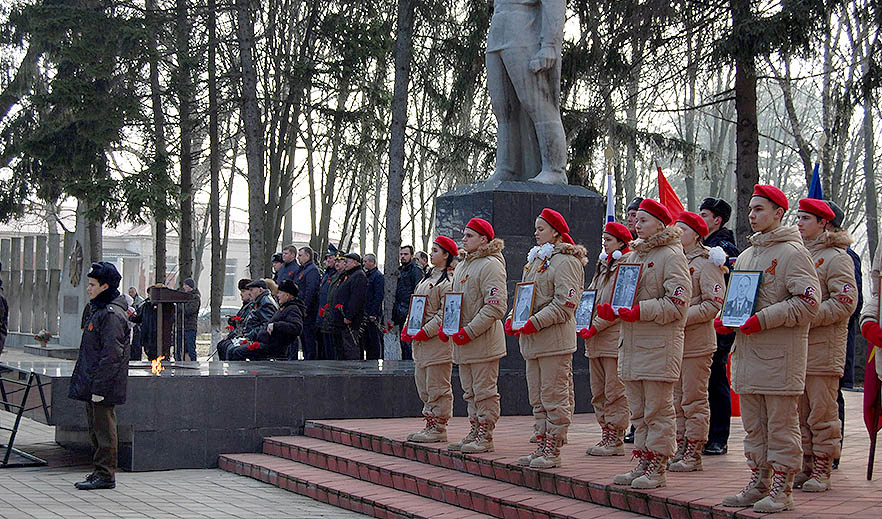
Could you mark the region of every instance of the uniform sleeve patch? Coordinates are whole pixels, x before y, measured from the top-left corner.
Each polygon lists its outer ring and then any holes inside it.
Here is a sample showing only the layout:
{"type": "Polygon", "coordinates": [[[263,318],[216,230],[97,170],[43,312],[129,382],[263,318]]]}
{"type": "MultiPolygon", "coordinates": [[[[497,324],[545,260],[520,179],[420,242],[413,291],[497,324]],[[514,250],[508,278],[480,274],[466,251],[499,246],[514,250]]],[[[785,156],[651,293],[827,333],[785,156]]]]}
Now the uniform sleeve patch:
{"type": "Polygon", "coordinates": [[[844,304],[849,305],[853,304],[853,299],[845,294],[841,294],[837,296],[837,298],[840,302],[844,304]]]}
{"type": "Polygon", "coordinates": [[[803,294],[799,296],[803,301],[807,302],[811,306],[815,306],[817,303],[815,296],[816,291],[813,287],[809,286],[805,290],[803,294]]]}
{"type": "Polygon", "coordinates": [[[576,293],[576,289],[572,288],[568,291],[568,298],[572,298],[575,297],[576,293]]]}
{"type": "Polygon", "coordinates": [[[684,300],[677,297],[672,297],[671,300],[675,305],[681,306],[685,306],[685,302],[684,300]]]}
{"type": "Polygon", "coordinates": [[[844,293],[848,293],[853,290],[854,290],[854,286],[849,283],[845,283],[843,286],[842,292],[844,293]]]}
{"type": "Polygon", "coordinates": [[[724,299],[722,297],[716,296],[713,299],[714,301],[722,304],[724,303],[724,299]]]}
{"type": "Polygon", "coordinates": [[[722,286],[721,284],[715,284],[713,288],[713,293],[715,293],[716,294],[721,292],[723,287],[722,286]]]}
{"type": "Polygon", "coordinates": [[[501,304],[499,299],[489,299],[486,304],[497,305],[501,304]]]}
{"type": "Polygon", "coordinates": [[[570,308],[576,308],[576,304],[570,301],[566,301],[565,306],[565,307],[570,308]]]}
{"type": "Polygon", "coordinates": [[[496,287],[491,287],[489,290],[489,296],[492,297],[497,295],[498,293],[498,288],[496,287]]]}
{"type": "Polygon", "coordinates": [[[674,297],[679,296],[683,294],[684,290],[684,288],[680,286],[677,286],[674,291],[673,294],[674,297]]]}

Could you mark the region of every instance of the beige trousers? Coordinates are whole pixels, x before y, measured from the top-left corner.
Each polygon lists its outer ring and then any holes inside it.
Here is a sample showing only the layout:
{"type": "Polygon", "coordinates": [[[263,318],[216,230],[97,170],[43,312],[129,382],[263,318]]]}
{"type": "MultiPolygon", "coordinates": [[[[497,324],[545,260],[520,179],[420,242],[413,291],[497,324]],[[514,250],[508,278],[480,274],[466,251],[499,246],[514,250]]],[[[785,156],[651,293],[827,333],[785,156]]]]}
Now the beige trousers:
{"type": "Polygon", "coordinates": [[[453,392],[452,394],[451,379],[452,363],[449,362],[422,367],[416,366],[414,373],[417,390],[420,398],[424,402],[423,416],[432,416],[446,420],[450,418],[452,414],[453,392]]]}
{"type": "Polygon", "coordinates": [[[570,403],[570,384],[572,369],[572,354],[564,354],[542,357],[526,360],[526,375],[529,399],[533,412],[535,422],[534,429],[538,434],[547,434],[557,438],[565,437],[572,419],[572,409],[570,403]]]}
{"type": "Polygon", "coordinates": [[[459,373],[464,399],[467,404],[468,415],[470,420],[476,420],[481,423],[488,423],[495,426],[500,414],[500,398],[497,385],[498,379],[499,359],[487,362],[459,365],[459,373]]]}
{"type": "Polygon", "coordinates": [[[626,394],[631,414],[631,422],[635,425],[634,442],[634,448],[640,450],[649,450],[657,454],[669,457],[674,455],[676,448],[676,422],[673,401],[673,382],[647,381],[624,381],[626,394]]]}
{"type": "Polygon", "coordinates": [[[839,377],[832,375],[807,375],[805,392],[799,399],[799,419],[802,443],[803,454],[835,458],[840,458],[841,424],[838,417],[838,406],[837,401],[839,381],[839,377]]]}
{"type": "Polygon", "coordinates": [[[624,430],[628,428],[630,421],[630,414],[625,393],[625,386],[618,376],[617,369],[617,357],[598,357],[589,359],[590,379],[590,386],[592,394],[592,404],[598,424],[602,427],[608,426],[614,427],[618,430],[624,430]]]}
{"type": "Polygon", "coordinates": [[[740,399],[742,420],[746,435],[744,439],[744,452],[751,467],[761,467],[771,465],[774,470],[794,473],[802,470],[802,453],[798,411],[799,396],[741,394],[740,399]]]}
{"type": "Polygon", "coordinates": [[[674,401],[677,420],[677,438],[686,438],[687,440],[705,442],[708,436],[710,414],[708,398],[708,384],[713,353],[702,356],[682,359],[680,379],[674,385],[674,401]]]}

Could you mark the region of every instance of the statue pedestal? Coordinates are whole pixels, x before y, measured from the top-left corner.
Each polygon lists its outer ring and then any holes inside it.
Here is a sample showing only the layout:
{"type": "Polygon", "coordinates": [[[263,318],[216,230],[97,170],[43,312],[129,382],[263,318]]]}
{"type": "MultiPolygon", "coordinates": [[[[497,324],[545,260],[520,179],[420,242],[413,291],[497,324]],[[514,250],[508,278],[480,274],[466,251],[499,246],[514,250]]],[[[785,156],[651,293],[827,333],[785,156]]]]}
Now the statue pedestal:
{"type": "MultiPolygon", "coordinates": [[[[528,182],[501,181],[481,183],[459,187],[439,197],[436,201],[436,233],[448,236],[459,242],[466,223],[473,217],[484,218],[493,225],[496,236],[504,240],[505,244],[504,254],[507,271],[508,308],[511,308],[515,286],[521,279],[528,251],[535,245],[535,219],[544,207],[555,209],[564,215],[570,227],[570,234],[575,242],[588,248],[588,264],[585,269],[585,287],[589,284],[601,246],[601,236],[605,220],[605,205],[601,196],[581,186],[567,185],[550,185],[528,182]]],[[[507,356],[501,360],[500,367],[516,369],[524,367],[524,360],[520,353],[517,338],[507,337],[507,356]]],[[[578,339],[579,348],[574,357],[574,367],[587,369],[588,360],[584,356],[584,341],[578,339]]]]}

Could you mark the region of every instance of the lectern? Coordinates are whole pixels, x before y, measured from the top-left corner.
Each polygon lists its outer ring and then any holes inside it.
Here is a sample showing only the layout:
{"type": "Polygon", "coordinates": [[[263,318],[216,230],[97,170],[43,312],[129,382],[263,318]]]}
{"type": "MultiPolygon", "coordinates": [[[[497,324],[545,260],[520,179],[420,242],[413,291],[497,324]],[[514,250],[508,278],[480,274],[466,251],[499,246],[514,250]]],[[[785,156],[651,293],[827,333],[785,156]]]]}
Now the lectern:
{"type": "Polygon", "coordinates": [[[153,286],[148,289],[148,293],[150,301],[157,304],[157,352],[167,359],[171,359],[171,346],[174,341],[173,336],[172,324],[174,321],[175,304],[189,302],[194,299],[194,295],[192,294],[162,286],[153,286]]]}

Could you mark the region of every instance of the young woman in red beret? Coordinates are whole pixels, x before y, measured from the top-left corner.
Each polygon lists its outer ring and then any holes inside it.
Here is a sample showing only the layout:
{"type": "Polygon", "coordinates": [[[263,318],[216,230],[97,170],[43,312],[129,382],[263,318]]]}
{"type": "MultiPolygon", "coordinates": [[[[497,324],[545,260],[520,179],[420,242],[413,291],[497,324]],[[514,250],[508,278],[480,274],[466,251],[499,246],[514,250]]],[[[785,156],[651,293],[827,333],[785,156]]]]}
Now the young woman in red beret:
{"type": "MultiPolygon", "coordinates": [[[[423,415],[427,426],[422,430],[408,435],[408,441],[423,443],[447,442],[447,423],[452,414],[453,395],[451,385],[451,377],[453,354],[453,344],[439,339],[438,334],[442,324],[443,294],[449,290],[453,276],[452,264],[458,253],[458,248],[453,240],[445,236],[438,236],[432,245],[430,259],[433,268],[430,274],[417,285],[413,295],[427,295],[423,326],[415,336],[407,336],[407,326],[402,330],[401,339],[406,342],[413,342],[414,375],[419,397],[424,402],[423,415]]],[[[409,322],[410,315],[405,322],[409,322]]]]}
{"type": "Polygon", "coordinates": [[[683,347],[684,327],[691,294],[691,284],[687,262],[680,240],[681,230],[670,226],[672,218],[664,206],[651,199],[646,199],[640,205],[637,215],[636,231],[639,237],[630,244],[632,250],[621,262],[643,264],[632,308],[621,308],[616,315],[608,302],[597,308],[599,316],[608,320],[622,319],[618,363],[619,374],[625,385],[627,398],[635,429],[635,455],[640,462],[631,472],[615,476],[614,483],[644,489],[666,486],[665,472],[667,461],[674,455],[676,424],[673,397],[674,384],[679,378],[683,347]]]}
{"type": "Polygon", "coordinates": [[[709,249],[702,244],[702,240],[709,233],[707,225],[699,214],[683,211],[675,225],[683,232],[680,239],[688,262],[691,280],[692,296],[688,308],[684,334],[684,350],[679,379],[674,385],[674,401],[677,420],[677,450],[667,469],[676,472],[703,471],[701,453],[708,436],[710,417],[710,409],[708,399],[708,385],[713,355],[716,349],[716,336],[713,325],[713,320],[720,310],[724,300],[724,266],[727,254],[720,248],[709,249]]]}
{"type": "MultiPolygon", "coordinates": [[[[630,415],[625,394],[625,387],[618,375],[618,352],[620,321],[603,319],[595,313],[591,326],[579,330],[579,334],[585,341],[585,355],[589,360],[591,393],[595,416],[602,430],[601,441],[587,450],[587,454],[598,456],[624,456],[624,433],[630,422],[630,415]]],[[[615,269],[622,260],[623,256],[629,252],[628,243],[632,240],[628,227],[615,222],[608,222],[603,231],[603,250],[597,263],[589,289],[596,290],[595,301],[600,304],[611,300],[615,278],[615,269]]]]}
{"type": "Polygon", "coordinates": [[[534,284],[532,309],[525,325],[517,329],[512,329],[512,312],[505,324],[506,334],[519,336],[520,350],[526,361],[526,371],[529,399],[533,410],[534,430],[539,444],[534,452],[518,459],[516,464],[543,469],[561,466],[560,450],[572,419],[573,410],[570,401],[570,391],[572,367],[572,355],[576,350],[575,311],[579,303],[584,282],[584,266],[587,262],[585,247],[571,244],[568,233],[569,227],[561,214],[546,207],[535,220],[535,236],[537,245],[530,250],[521,281],[534,284]]]}

